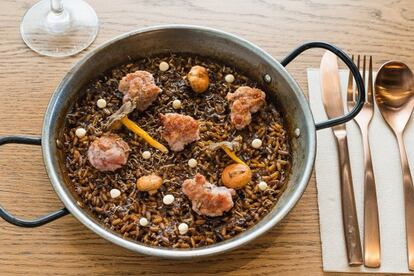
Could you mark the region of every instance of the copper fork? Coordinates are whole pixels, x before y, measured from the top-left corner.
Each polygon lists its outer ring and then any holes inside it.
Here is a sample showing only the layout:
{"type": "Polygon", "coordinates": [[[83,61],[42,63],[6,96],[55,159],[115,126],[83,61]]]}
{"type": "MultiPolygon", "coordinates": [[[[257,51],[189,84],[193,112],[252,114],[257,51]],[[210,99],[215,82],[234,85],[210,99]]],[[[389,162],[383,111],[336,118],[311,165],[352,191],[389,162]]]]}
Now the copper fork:
{"type": "MultiPolygon", "coordinates": [[[[380,266],[380,258],[381,253],[380,246],[380,237],[379,220],[377,200],[376,188],[369,142],[369,127],[374,114],[373,91],[373,85],[372,56],[369,57],[368,82],[367,84],[365,80],[366,70],[366,56],[364,56],[362,74],[364,83],[367,87],[367,95],[366,102],[360,112],[354,119],[359,127],[363,141],[364,163],[365,172],[364,181],[364,265],[367,267],[371,267],[375,268],[380,266]]],[[[353,78],[351,72],[348,79],[347,100],[347,104],[349,111],[355,106],[355,99],[357,95],[358,91],[353,89],[353,78]]],[[[360,68],[360,57],[358,54],[357,61],[357,67],[360,68]]],[[[351,60],[354,60],[353,55],[351,60]]]]}

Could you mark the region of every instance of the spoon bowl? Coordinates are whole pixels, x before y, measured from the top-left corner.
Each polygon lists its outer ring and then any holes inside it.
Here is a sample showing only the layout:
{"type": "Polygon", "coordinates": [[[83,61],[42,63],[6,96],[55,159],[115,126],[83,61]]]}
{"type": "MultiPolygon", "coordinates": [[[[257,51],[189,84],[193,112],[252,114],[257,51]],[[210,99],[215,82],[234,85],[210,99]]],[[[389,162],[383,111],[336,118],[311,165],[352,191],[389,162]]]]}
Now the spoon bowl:
{"type": "Polygon", "coordinates": [[[404,130],[412,114],[414,106],[414,76],[411,70],[404,63],[396,61],[391,61],[384,64],[380,69],[377,75],[375,83],[375,98],[380,111],[384,119],[393,131],[397,139],[402,167],[405,216],[406,237],[408,266],[410,270],[414,271],[414,188],[405,147],[403,137],[404,130]]]}
{"type": "Polygon", "coordinates": [[[393,130],[398,132],[403,131],[412,113],[414,106],[414,75],[407,65],[398,61],[389,61],[383,65],[378,72],[375,84],[375,94],[376,102],[384,119],[393,130]]]}

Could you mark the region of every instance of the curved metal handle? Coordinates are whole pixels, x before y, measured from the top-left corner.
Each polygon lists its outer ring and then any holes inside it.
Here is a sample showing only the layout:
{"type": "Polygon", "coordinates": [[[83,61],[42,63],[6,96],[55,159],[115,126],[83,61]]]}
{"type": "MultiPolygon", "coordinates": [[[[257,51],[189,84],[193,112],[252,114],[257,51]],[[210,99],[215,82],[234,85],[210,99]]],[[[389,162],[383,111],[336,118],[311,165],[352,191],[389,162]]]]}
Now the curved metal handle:
{"type": "MultiPolygon", "coordinates": [[[[7,211],[0,205],[0,217],[6,221],[14,225],[22,227],[26,227],[28,228],[41,226],[45,224],[53,221],[70,213],[65,207],[53,212],[32,220],[26,220],[18,218],[14,216],[7,211]]],[[[37,145],[41,145],[41,138],[35,137],[13,136],[5,136],[0,138],[0,146],[6,144],[10,143],[23,144],[37,145]]]]}
{"type": "Polygon", "coordinates": [[[361,75],[359,71],[351,59],[340,49],[335,46],[325,42],[316,41],[312,42],[309,42],[302,45],[295,49],[282,60],[281,63],[284,66],[288,65],[290,62],[303,52],[309,49],[314,48],[322,48],[330,51],[340,58],[348,67],[353,75],[359,92],[357,101],[353,109],[348,113],[340,117],[332,119],[322,122],[314,124],[317,130],[328,128],[345,123],[351,120],[359,113],[363,106],[365,101],[365,90],[363,82],[361,75]]]}

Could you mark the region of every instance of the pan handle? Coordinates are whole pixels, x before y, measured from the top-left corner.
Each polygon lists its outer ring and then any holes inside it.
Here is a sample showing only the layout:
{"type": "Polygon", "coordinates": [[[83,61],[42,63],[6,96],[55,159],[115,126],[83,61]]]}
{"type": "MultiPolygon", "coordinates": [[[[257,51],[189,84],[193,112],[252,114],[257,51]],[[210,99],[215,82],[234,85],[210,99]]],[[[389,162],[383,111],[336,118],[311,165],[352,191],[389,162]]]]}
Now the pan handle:
{"type": "Polygon", "coordinates": [[[348,113],[342,116],[318,123],[315,124],[316,130],[328,128],[345,123],[351,120],[359,113],[363,106],[365,101],[365,90],[362,78],[360,73],[356,66],[346,53],[345,53],[340,49],[335,46],[325,42],[316,41],[312,41],[304,44],[295,49],[284,58],[281,62],[282,66],[286,66],[299,55],[303,52],[309,49],[314,48],[322,48],[330,51],[340,58],[347,66],[353,75],[359,92],[357,101],[353,109],[348,113]]]}
{"type": "MultiPolygon", "coordinates": [[[[0,205],[0,217],[11,224],[22,227],[30,228],[35,227],[41,226],[45,224],[53,221],[70,213],[65,207],[58,210],[42,216],[32,220],[27,220],[18,218],[14,216],[7,211],[0,205]]],[[[36,137],[14,136],[4,136],[0,138],[0,146],[6,144],[11,143],[20,144],[41,145],[41,138],[36,137]]]]}

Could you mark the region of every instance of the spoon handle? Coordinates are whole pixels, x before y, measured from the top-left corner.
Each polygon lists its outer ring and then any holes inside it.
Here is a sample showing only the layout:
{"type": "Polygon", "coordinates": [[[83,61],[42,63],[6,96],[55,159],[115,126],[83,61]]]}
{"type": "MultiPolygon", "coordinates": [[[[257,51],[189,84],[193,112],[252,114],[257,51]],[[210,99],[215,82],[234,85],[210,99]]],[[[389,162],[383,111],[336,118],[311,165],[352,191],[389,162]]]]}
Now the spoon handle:
{"type": "Polygon", "coordinates": [[[409,270],[414,270],[414,188],[412,178],[410,171],[409,165],[404,142],[402,132],[396,134],[398,143],[402,167],[403,179],[404,202],[405,208],[405,218],[406,232],[407,250],[408,264],[409,270]]]}

